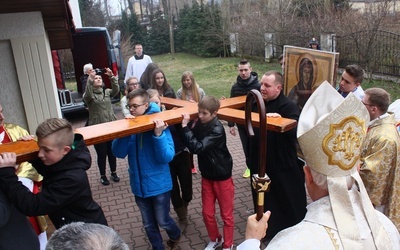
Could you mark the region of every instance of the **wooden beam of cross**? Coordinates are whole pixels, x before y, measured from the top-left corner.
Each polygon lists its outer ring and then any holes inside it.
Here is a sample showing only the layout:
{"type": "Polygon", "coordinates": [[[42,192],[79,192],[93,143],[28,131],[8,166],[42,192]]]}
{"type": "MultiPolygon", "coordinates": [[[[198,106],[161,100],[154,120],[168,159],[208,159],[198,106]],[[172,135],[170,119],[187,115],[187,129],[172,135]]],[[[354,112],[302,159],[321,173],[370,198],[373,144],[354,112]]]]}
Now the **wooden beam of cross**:
{"type": "MultiPolygon", "coordinates": [[[[86,144],[91,145],[134,134],[149,131],[154,129],[154,120],[159,119],[163,120],[170,125],[181,123],[182,119],[181,114],[186,113],[190,114],[191,119],[197,118],[198,108],[196,103],[169,98],[162,97],[162,102],[169,110],[162,112],[149,115],[140,116],[133,119],[125,119],[89,126],[76,129],[75,132],[82,134],[86,144]]],[[[231,121],[240,124],[245,124],[245,111],[236,109],[244,107],[246,96],[237,97],[221,100],[221,106],[217,116],[222,120],[231,121]]],[[[37,158],[38,148],[36,141],[19,141],[0,145],[0,152],[15,152],[17,155],[17,163],[31,160],[37,158]]],[[[267,129],[276,132],[284,132],[291,129],[297,125],[297,121],[284,118],[272,118],[267,120],[267,129]]],[[[257,114],[252,114],[252,125],[259,128],[259,120],[257,114]]]]}

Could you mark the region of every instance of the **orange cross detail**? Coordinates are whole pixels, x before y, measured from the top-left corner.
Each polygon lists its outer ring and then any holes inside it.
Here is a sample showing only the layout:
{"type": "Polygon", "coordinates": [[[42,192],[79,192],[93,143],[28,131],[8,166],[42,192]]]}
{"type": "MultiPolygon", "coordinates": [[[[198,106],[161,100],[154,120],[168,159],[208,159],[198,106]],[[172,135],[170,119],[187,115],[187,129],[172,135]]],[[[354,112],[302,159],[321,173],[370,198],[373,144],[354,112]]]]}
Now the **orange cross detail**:
{"type": "MultiPolygon", "coordinates": [[[[198,109],[196,103],[170,98],[162,97],[162,102],[169,110],[162,112],[149,115],[140,116],[133,119],[125,119],[79,128],[74,132],[82,134],[86,144],[91,145],[130,135],[147,131],[154,129],[154,125],[153,120],[160,119],[165,121],[170,125],[181,123],[182,119],[181,113],[189,113],[192,119],[197,118],[198,109]]],[[[219,119],[234,122],[240,124],[245,124],[245,110],[238,110],[245,106],[246,96],[237,97],[221,100],[221,106],[218,115],[219,119]]],[[[0,145],[0,152],[15,152],[17,155],[17,163],[31,160],[37,157],[38,151],[38,147],[36,141],[19,141],[0,145]]],[[[278,132],[284,132],[291,129],[298,124],[295,120],[284,118],[267,118],[267,130],[278,132]]],[[[257,113],[252,113],[252,123],[254,127],[259,127],[259,117],[257,113]]]]}

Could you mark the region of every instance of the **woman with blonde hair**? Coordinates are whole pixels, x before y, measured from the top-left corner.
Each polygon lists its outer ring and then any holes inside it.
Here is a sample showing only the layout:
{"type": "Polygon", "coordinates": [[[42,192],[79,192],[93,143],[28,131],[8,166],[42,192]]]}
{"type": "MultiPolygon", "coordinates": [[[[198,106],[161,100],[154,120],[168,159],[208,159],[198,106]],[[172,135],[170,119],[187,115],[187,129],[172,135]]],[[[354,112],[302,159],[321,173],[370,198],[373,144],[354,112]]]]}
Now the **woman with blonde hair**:
{"type": "MultiPolygon", "coordinates": [[[[195,102],[197,103],[206,95],[203,89],[198,86],[200,85],[196,84],[196,83],[192,72],[188,71],[185,71],[182,75],[181,81],[182,85],[182,86],[177,92],[177,99],[186,100],[191,102],[195,102]]],[[[196,174],[197,172],[196,168],[194,164],[193,154],[190,153],[191,170],[193,174],[196,174]]]]}
{"type": "Polygon", "coordinates": [[[194,102],[198,102],[206,95],[203,89],[198,86],[200,85],[196,84],[196,83],[192,72],[188,71],[185,71],[182,76],[181,80],[182,86],[177,92],[177,99],[185,100],[194,102]]]}

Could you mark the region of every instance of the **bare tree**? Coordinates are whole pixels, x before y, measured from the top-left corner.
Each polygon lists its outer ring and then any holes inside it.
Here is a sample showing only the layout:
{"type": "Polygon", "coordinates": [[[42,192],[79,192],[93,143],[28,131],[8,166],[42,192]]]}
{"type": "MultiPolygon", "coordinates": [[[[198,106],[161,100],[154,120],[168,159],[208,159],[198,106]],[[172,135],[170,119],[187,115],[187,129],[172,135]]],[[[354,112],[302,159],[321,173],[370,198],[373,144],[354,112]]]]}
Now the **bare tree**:
{"type": "Polygon", "coordinates": [[[143,11],[142,0],[139,0],[140,10],[141,19],[143,22],[143,11]]]}
{"type": "Polygon", "coordinates": [[[308,40],[313,37],[318,37],[322,34],[327,33],[335,33],[341,36],[347,35],[368,29],[369,31],[361,42],[358,35],[354,34],[354,42],[358,48],[360,54],[368,63],[368,67],[372,67],[373,54],[371,53],[371,49],[377,49],[377,31],[382,29],[386,26],[388,18],[394,18],[388,13],[393,13],[393,8],[394,0],[375,1],[363,14],[346,6],[346,1],[316,0],[275,0],[271,1],[263,0],[254,1],[224,0],[222,4],[224,5],[224,17],[228,19],[227,24],[230,32],[239,33],[239,39],[240,49],[243,53],[253,55],[262,55],[264,48],[264,33],[274,33],[274,43],[278,48],[282,49],[284,45],[291,45],[303,47],[307,45],[308,40]]]}
{"type": "Polygon", "coordinates": [[[108,0],[104,0],[104,7],[106,15],[107,20],[110,20],[110,16],[109,9],[108,0]]]}

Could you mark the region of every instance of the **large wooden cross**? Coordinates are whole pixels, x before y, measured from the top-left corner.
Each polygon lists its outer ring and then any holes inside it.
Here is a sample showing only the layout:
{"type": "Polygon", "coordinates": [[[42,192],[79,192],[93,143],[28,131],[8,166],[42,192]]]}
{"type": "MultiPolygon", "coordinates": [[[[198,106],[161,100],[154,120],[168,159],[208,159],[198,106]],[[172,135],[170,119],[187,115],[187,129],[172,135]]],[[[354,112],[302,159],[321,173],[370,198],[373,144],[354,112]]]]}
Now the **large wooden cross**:
{"type": "MultiPolygon", "coordinates": [[[[168,110],[163,112],[136,117],[135,119],[125,119],[89,126],[76,129],[75,132],[82,134],[86,144],[91,145],[134,134],[152,130],[154,129],[154,120],[159,119],[163,120],[170,125],[181,123],[182,119],[181,113],[189,113],[192,119],[197,117],[198,110],[197,103],[170,98],[162,97],[162,103],[166,106],[168,110]]],[[[219,119],[233,122],[239,124],[245,124],[245,110],[239,110],[245,106],[246,96],[237,97],[221,100],[221,106],[218,115],[219,119]]],[[[17,155],[17,163],[31,160],[36,158],[38,153],[38,147],[36,141],[19,141],[0,145],[0,152],[15,152],[17,155]]],[[[267,118],[267,130],[278,132],[284,132],[293,128],[298,124],[295,120],[284,118],[267,118]]],[[[251,117],[253,127],[260,127],[258,114],[252,112],[251,117]]]]}

